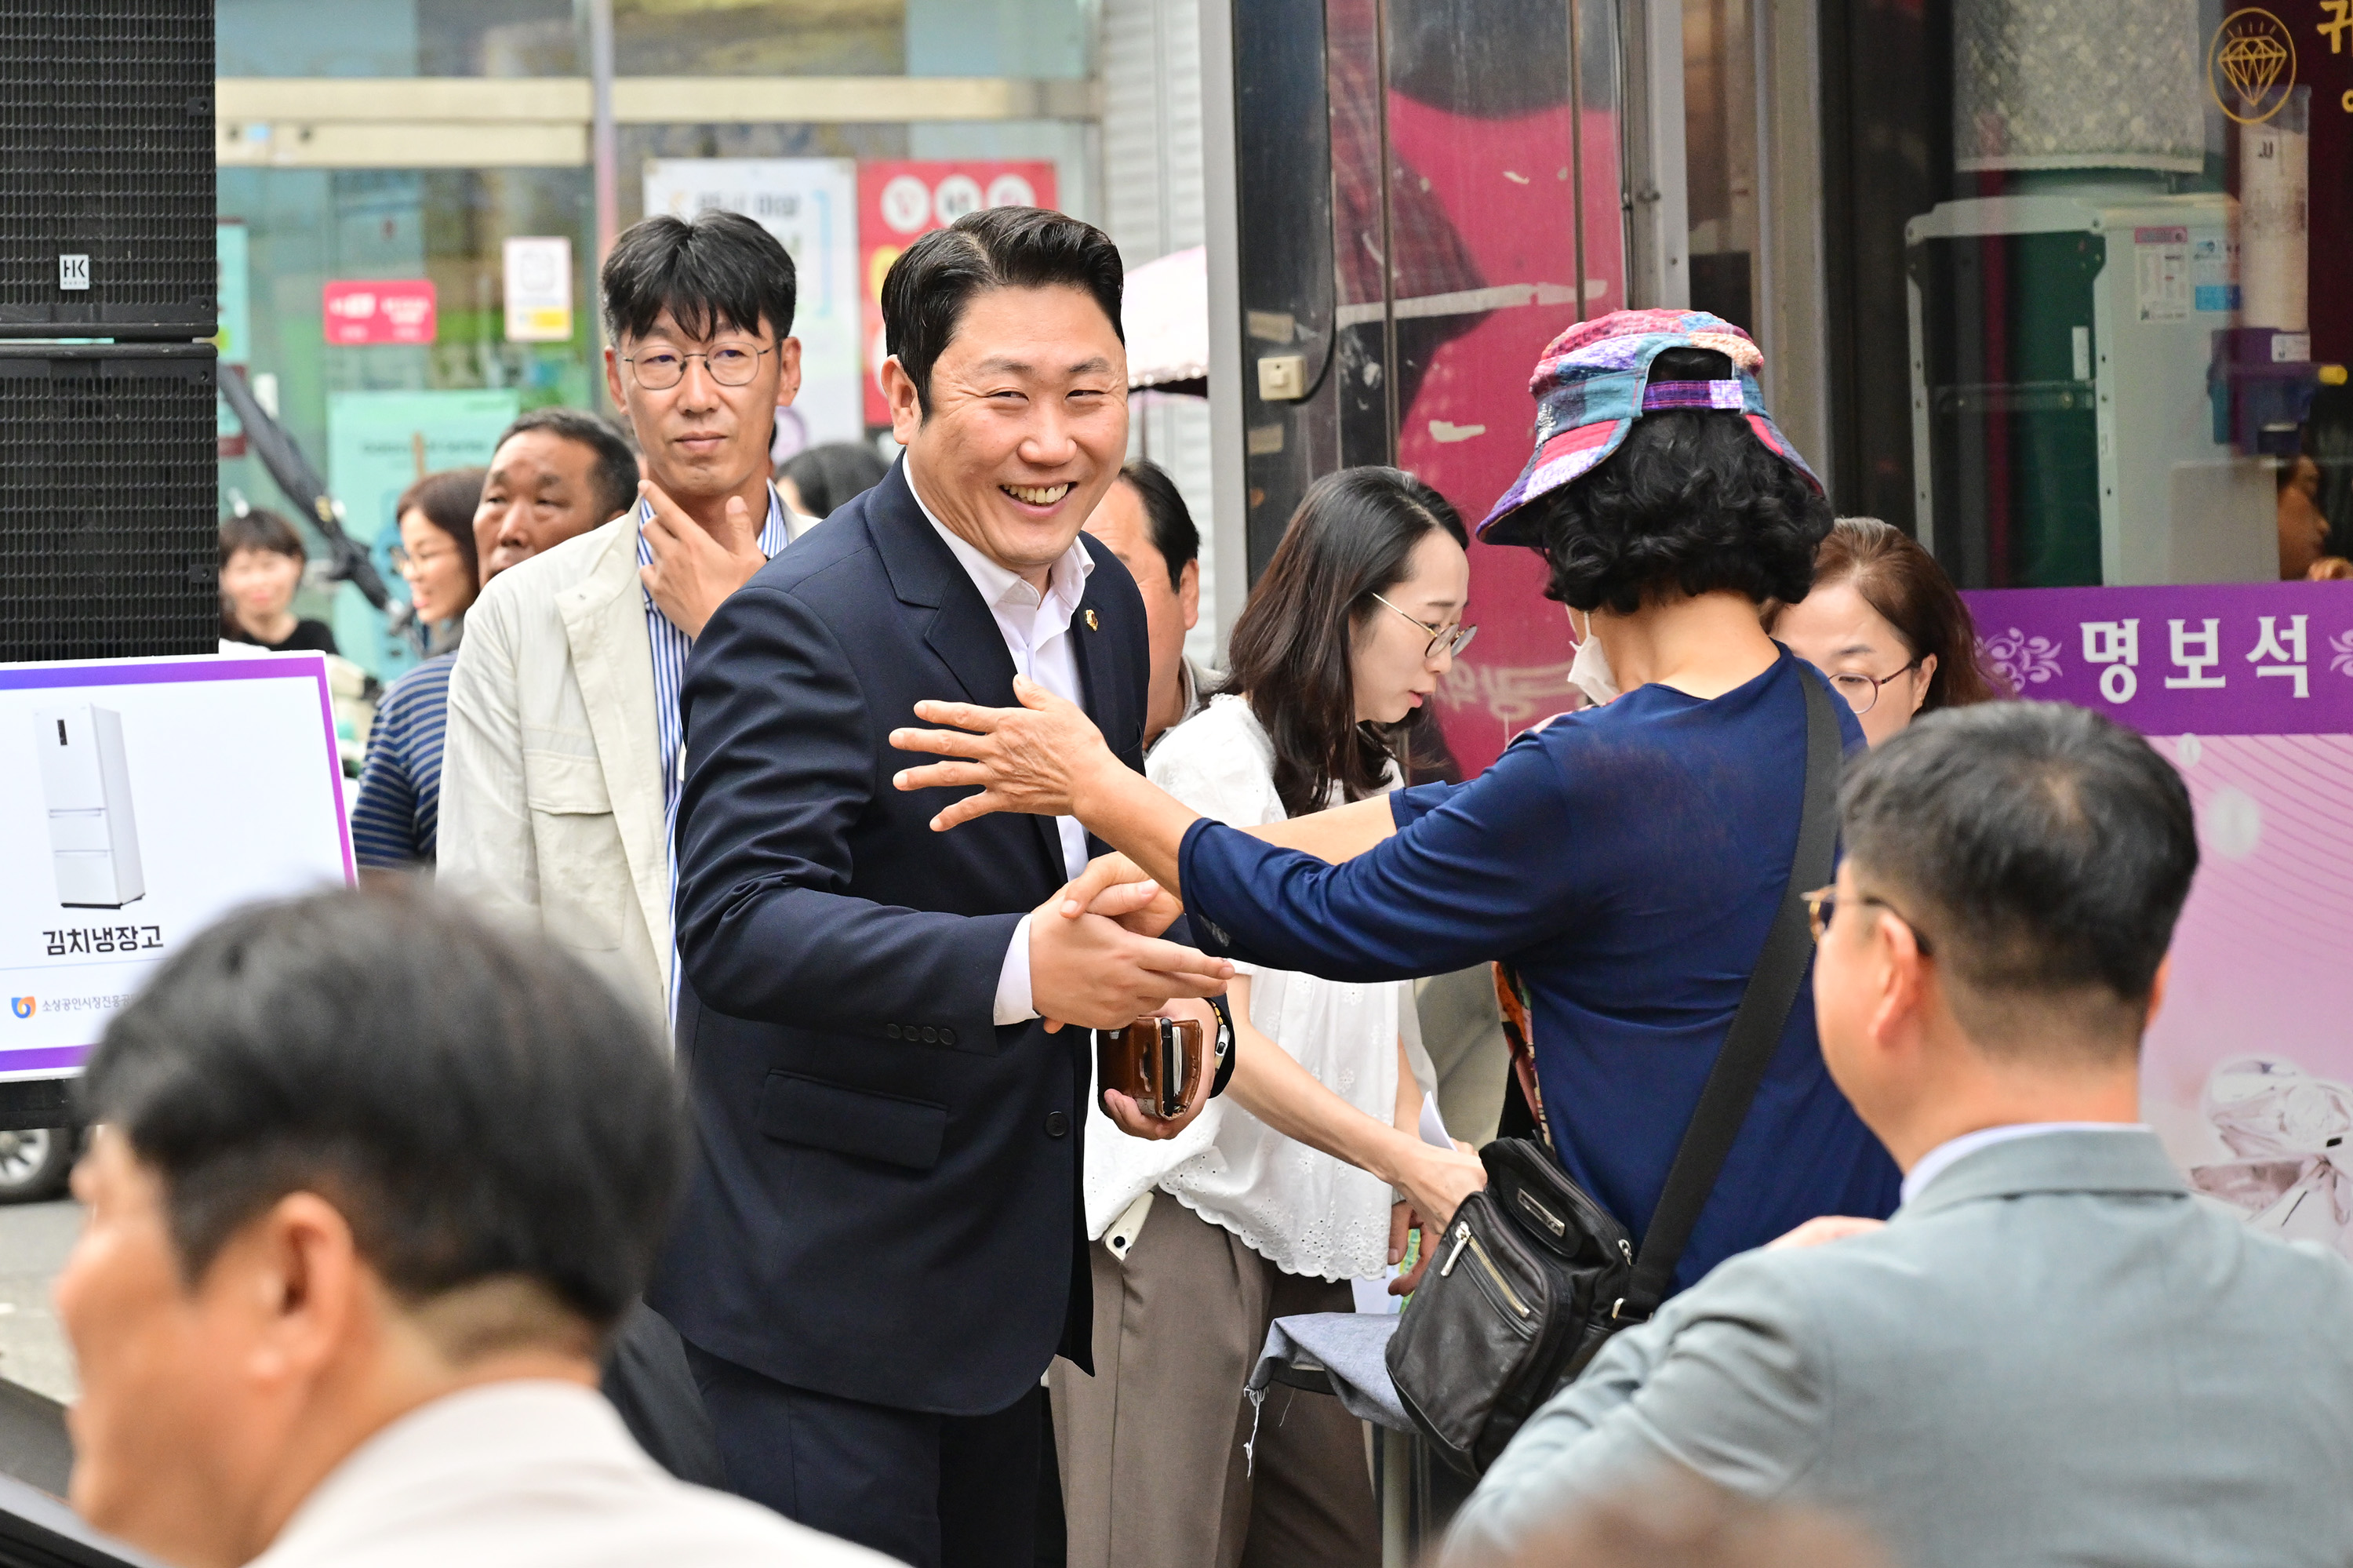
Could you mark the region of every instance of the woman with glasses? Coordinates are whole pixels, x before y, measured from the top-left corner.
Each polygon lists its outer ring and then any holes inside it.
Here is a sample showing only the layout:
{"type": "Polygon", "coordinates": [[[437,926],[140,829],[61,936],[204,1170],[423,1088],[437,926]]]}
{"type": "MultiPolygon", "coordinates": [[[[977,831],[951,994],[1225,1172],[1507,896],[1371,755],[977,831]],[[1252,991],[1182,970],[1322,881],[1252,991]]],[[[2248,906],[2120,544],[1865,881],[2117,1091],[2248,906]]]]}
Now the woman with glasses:
{"type": "MultiPolygon", "coordinates": [[[[1117,851],[1071,886],[1066,916],[1121,882],[1156,882],[1153,922],[1189,913],[1195,943],[1250,961],[1366,985],[1506,959],[1527,987],[1541,1124],[1567,1172],[1641,1240],[1784,897],[1801,816],[1807,751],[1805,683],[1822,677],[1763,631],[1760,606],[1805,599],[1831,517],[1817,481],[1766,414],[1757,383],[1763,357],[1742,332],[1703,312],[1621,312],[1571,328],[1537,362],[1537,443],[1528,465],[1481,526],[1484,541],[1538,549],[1550,567],[1549,595],[1587,614],[1621,695],[1517,738],[1485,773],[1461,786],[1425,785],[1251,831],[1211,822],[1115,764],[1075,709],[1025,688],[1018,713],[926,703],[918,716],[976,733],[901,732],[898,745],[964,759],[907,770],[901,787],[983,786],[939,812],[942,828],[996,809],[1072,813],[1117,851]]],[[[1725,1258],[1826,1214],[1885,1216],[1897,1202],[1898,1171],[1829,1078],[1817,1044],[1810,985],[1800,987],[1755,1098],[1672,1276],[1680,1289],[1725,1258]]],[[[1862,744],[1851,707],[1833,704],[1849,750],[1862,744]]]]}
{"type": "Polygon", "coordinates": [[[1946,574],[1928,551],[1901,531],[1873,517],[1840,518],[1817,552],[1812,588],[1801,602],[1768,605],[1765,621],[1767,632],[1822,672],[1856,714],[1867,742],[1875,747],[1907,726],[1920,713],[1991,700],[2004,694],[1982,663],[1971,613],[1946,574]]]}
{"type": "MultiPolygon", "coordinates": [[[[1083,1174],[1094,1287],[1095,1376],[1057,1361],[1050,1374],[1073,1568],[1175,1568],[1250,1562],[1376,1565],[1380,1542],[1359,1424],[1334,1401],[1276,1392],[1258,1423],[1254,1463],[1242,1447],[1251,1426],[1242,1391],[1274,1317],[1355,1309],[1352,1280],[1381,1278],[1403,1246],[1392,1185],[1428,1203],[1454,1202],[1483,1179],[1473,1156],[1424,1142],[1418,1130],[1425,1087],[1409,983],[1346,984],[1274,968],[1240,967],[1228,997],[1240,1047],[1228,1092],[1173,1140],[1121,1138],[1098,1107],[1091,1113],[1083,1174]]],[[[1224,691],[1159,740],[1146,763],[1151,782],[1207,819],[1250,829],[1385,796],[1400,783],[1405,733],[1470,639],[1465,531],[1452,506],[1423,482],[1393,468],[1363,468],[1329,475],[1309,489],[1232,631],[1224,691]]]]}
{"type": "Polygon", "coordinates": [[[396,504],[400,540],[393,554],[393,563],[407,586],[417,630],[431,656],[394,682],[379,702],[351,821],[355,862],[374,873],[432,864],[436,859],[439,789],[448,686],[464,616],[480,590],[473,522],[486,471],[471,467],[428,475],[409,487],[396,504]]]}

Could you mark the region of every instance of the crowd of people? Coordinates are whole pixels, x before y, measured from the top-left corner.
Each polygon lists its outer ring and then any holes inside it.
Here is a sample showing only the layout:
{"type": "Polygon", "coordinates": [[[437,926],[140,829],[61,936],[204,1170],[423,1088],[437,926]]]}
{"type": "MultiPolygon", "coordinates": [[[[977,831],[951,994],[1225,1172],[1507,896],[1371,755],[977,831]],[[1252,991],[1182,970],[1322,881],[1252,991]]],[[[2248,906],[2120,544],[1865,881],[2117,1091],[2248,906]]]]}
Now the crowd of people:
{"type": "MultiPolygon", "coordinates": [[[[1924,549],[1883,522],[1842,518],[1763,406],[1757,346],[1701,312],[1619,312],[1563,334],[1535,365],[1536,440],[1525,472],[1476,528],[1411,473],[1355,468],[1312,486],[1234,626],[1221,672],[1184,656],[1199,612],[1199,533],[1174,483],[1128,452],[1118,254],[1098,230],[1056,213],[998,207],[917,239],[882,286],[895,462],[852,446],[769,463],[775,412],[798,390],[792,261],[758,224],[723,213],[649,218],[619,238],[601,274],[614,423],[571,409],[526,413],[480,470],[425,477],[397,503],[398,556],[427,658],[385,693],[352,821],[368,886],[238,914],[185,948],[112,1024],[86,1079],[100,1133],[77,1181],[93,1216],[58,1292],[83,1369],[74,1500],[101,1528],[188,1568],[415,1561],[1268,1568],[1385,1561],[1363,1424],[1329,1393],[1244,1393],[1271,1325],[1470,1268],[1531,1316],[1456,1216],[1492,1166],[1433,1128],[1436,1078],[1410,981],[1497,965],[1525,1058],[1490,1118],[1524,1131],[1634,1246],[1644,1242],[1764,951],[1791,923],[1814,949],[1648,1321],[1622,1319],[1493,1459],[1440,1549],[1454,1564],[2353,1562],[2353,1268],[2253,1233],[2194,1202],[2138,1113],[2137,1058],[2199,855],[2188,792],[2143,740],[2089,712],[2013,699],[1981,662],[1966,605],[1924,549]],[[1577,653],[1556,715],[1464,782],[1428,757],[1430,702],[1469,642],[1472,540],[1539,552],[1577,653]],[[1174,1116],[1096,1081],[1093,1035],[1156,1013],[1198,1026],[1204,1088],[1174,1116]],[[1846,757],[1835,880],[1800,886],[1814,715],[1846,757]]],[[[295,647],[300,538],[255,512],[223,525],[225,636],[295,647]]]]}

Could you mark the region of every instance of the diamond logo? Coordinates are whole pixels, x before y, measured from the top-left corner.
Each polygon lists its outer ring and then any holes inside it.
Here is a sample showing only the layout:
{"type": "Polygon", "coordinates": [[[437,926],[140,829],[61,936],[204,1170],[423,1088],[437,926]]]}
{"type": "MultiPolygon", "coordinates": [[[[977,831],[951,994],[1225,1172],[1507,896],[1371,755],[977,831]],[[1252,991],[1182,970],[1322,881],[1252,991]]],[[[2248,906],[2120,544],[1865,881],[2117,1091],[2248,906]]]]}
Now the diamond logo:
{"type": "Polygon", "coordinates": [[[2243,124],[2259,124],[2271,119],[2285,105],[2295,84],[2296,58],[2292,33],[2274,15],[2260,7],[2244,7],[2227,16],[2217,29],[2210,46],[2208,69],[2210,90],[2217,105],[2232,120],[2243,124]]]}

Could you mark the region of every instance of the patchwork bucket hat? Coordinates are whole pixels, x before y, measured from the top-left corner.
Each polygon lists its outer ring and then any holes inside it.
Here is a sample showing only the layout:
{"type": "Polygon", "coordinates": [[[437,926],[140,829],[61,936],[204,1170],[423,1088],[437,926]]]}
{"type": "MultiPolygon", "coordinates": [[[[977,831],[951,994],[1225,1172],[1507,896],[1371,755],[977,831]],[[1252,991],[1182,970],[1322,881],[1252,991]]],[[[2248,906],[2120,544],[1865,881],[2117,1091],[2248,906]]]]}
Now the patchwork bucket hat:
{"type": "Polygon", "coordinates": [[[1757,439],[1821,493],[1821,482],[1773,423],[1765,407],[1758,380],[1765,361],[1745,331],[1706,312],[1649,308],[1618,312],[1569,327],[1548,345],[1535,366],[1529,387],[1538,406],[1534,452],[1523,471],[1479,525],[1476,535],[1488,544],[1539,546],[1537,514],[1528,504],[1587,473],[1617,450],[1641,414],[1668,408],[1740,411],[1757,439]],[[1729,358],[1736,375],[1730,379],[1650,381],[1650,367],[1659,353],[1678,348],[1714,351],[1729,358]]]}

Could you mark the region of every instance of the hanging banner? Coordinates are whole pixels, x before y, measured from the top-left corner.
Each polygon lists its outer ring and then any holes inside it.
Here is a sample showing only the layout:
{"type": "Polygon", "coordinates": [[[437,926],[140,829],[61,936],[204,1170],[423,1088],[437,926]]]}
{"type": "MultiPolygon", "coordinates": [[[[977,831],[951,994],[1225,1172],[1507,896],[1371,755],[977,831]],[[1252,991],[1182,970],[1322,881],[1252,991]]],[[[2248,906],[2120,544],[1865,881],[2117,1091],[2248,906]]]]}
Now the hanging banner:
{"type": "Polygon", "coordinates": [[[2076,703],[2142,731],[2184,777],[2197,810],[2201,864],[2173,941],[2168,991],[2143,1048],[2143,1112],[2196,1189],[2235,1207],[2253,1225],[2353,1254],[2353,972],[2342,939],[2353,923],[2353,589],[2333,582],[2206,586],[1989,590],[1968,594],[1988,661],[2025,697],[2076,703]]]}
{"type": "Polygon", "coordinates": [[[502,268],[505,341],[521,343],[567,342],[573,334],[573,262],[570,238],[560,237],[509,237],[502,244],[502,268]]]}
{"type": "Polygon", "coordinates": [[[858,164],[859,274],[866,344],[864,415],[868,425],[888,427],[891,417],[877,377],[887,355],[880,302],[881,286],[892,264],[913,239],[977,209],[1007,206],[1057,207],[1056,167],[1050,161],[863,161],[858,164]]]}
{"type": "Polygon", "coordinates": [[[437,330],[436,285],[429,280],[328,281],[322,291],[324,341],[331,345],[429,344],[435,341],[437,330]]]}
{"type": "Polygon", "coordinates": [[[10,845],[11,874],[0,884],[0,1079],[58,1077],[78,1071],[115,1011],[185,941],[236,906],[355,881],[324,658],[319,653],[0,665],[0,839],[10,845]]]}
{"type": "Polygon", "coordinates": [[[792,333],[801,344],[802,383],[795,403],[779,411],[772,456],[780,461],[811,444],[864,439],[857,280],[857,164],[848,159],[653,159],[645,164],[645,211],[687,217],[712,207],[750,216],[778,239],[794,260],[797,298],[792,333]]]}

